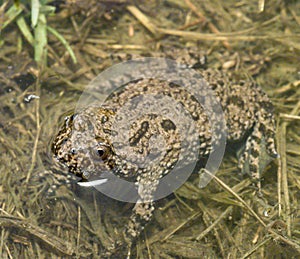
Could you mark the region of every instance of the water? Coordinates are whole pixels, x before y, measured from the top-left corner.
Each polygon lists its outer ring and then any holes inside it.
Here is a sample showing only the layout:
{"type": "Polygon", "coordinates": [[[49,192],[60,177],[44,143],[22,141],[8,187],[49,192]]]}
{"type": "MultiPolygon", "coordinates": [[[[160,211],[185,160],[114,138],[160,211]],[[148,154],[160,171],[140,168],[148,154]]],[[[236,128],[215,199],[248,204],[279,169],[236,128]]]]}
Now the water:
{"type": "MultiPolygon", "coordinates": [[[[114,3],[100,4],[96,1],[79,1],[53,16],[47,15],[47,24],[58,31],[71,45],[79,64],[72,62],[65,47],[58,39],[48,32],[48,67],[40,70],[33,60],[33,49],[24,38],[14,20],[1,32],[0,45],[0,160],[0,199],[2,204],[0,214],[1,235],[0,252],[1,258],[44,258],[74,255],[78,257],[98,258],[105,247],[109,247],[114,240],[122,239],[122,232],[132,209],[132,204],[122,203],[106,197],[92,188],[81,187],[75,184],[59,187],[54,196],[47,195],[47,189],[56,182],[54,175],[59,176],[63,170],[53,160],[50,150],[50,143],[65,115],[74,110],[84,86],[100,72],[111,64],[110,57],[111,52],[126,53],[146,53],[152,50],[157,51],[161,44],[166,50],[173,46],[182,47],[195,45],[208,52],[209,66],[226,69],[237,77],[252,76],[270,96],[276,108],[276,114],[281,113],[299,115],[299,16],[299,2],[279,3],[275,1],[265,1],[264,12],[259,13],[258,1],[214,1],[194,2],[197,8],[220,32],[241,32],[228,34],[228,40],[192,40],[185,38],[188,31],[195,33],[194,37],[203,33],[209,33],[213,37],[210,30],[211,25],[202,23],[183,1],[136,1],[142,11],[157,27],[185,31],[182,38],[175,36],[176,31],[168,31],[169,36],[155,35],[142,25],[143,17],[136,17],[122,6],[114,3]]],[[[248,177],[239,175],[234,157],[228,153],[225,158],[217,175],[251,206],[268,226],[284,238],[279,241],[273,241],[256,218],[235,197],[213,181],[204,189],[199,189],[197,175],[193,175],[190,180],[172,195],[158,202],[153,219],[132,248],[132,258],[234,258],[242,258],[257,245],[263,245],[254,250],[251,258],[296,258],[300,256],[298,247],[300,236],[297,230],[299,215],[298,195],[299,191],[299,119],[287,120],[287,132],[283,132],[283,127],[278,128],[278,138],[281,149],[283,175],[281,216],[279,218],[277,173],[278,165],[274,161],[265,171],[263,185],[264,197],[258,199],[248,177]],[[203,232],[218,218],[223,218],[211,231],[203,232]],[[288,172],[288,190],[284,186],[284,171],[288,172]],[[290,240],[290,245],[286,245],[286,240],[290,240]]],[[[9,3],[5,8],[0,9],[0,22],[8,20],[3,14],[13,3],[9,3]]],[[[23,11],[25,20],[29,25],[28,11],[23,11]]],[[[114,258],[124,258],[125,249],[114,258]]]]}

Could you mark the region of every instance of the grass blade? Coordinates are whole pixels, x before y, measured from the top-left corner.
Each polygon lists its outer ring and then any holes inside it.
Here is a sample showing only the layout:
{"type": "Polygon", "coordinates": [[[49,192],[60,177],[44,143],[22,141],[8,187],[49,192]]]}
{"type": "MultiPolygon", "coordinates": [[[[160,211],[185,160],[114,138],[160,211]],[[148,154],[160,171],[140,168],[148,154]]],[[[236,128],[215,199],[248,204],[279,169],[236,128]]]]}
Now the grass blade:
{"type": "Polygon", "coordinates": [[[37,25],[39,16],[40,6],[39,0],[31,0],[31,6],[32,4],[31,11],[31,24],[33,28],[37,25]]]}
{"type": "Polygon", "coordinates": [[[5,16],[7,19],[2,25],[1,27],[0,25],[0,30],[2,30],[6,27],[13,21],[17,18],[16,17],[24,10],[19,6],[18,8],[16,5],[12,5],[5,14],[5,16]]]}
{"type": "Polygon", "coordinates": [[[21,32],[27,41],[33,46],[34,44],[34,38],[31,32],[29,27],[26,22],[23,16],[19,17],[21,18],[18,18],[16,22],[21,32]]]}
{"type": "Polygon", "coordinates": [[[72,49],[68,42],[65,39],[58,31],[51,27],[47,26],[47,28],[51,34],[52,33],[56,38],[57,36],[57,39],[61,41],[61,42],[67,50],[69,52],[70,56],[75,64],[77,63],[77,60],[75,54],[72,49]]]}

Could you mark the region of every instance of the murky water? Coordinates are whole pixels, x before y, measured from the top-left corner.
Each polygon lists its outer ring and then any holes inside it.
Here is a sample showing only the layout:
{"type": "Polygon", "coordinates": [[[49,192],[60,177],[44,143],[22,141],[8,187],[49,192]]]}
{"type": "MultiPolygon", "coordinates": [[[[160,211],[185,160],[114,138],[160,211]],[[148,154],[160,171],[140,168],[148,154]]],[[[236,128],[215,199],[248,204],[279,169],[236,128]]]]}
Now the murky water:
{"type": "MultiPolygon", "coordinates": [[[[0,42],[0,157],[0,198],[1,202],[0,217],[1,234],[0,249],[1,258],[31,258],[68,257],[99,258],[114,242],[123,238],[123,232],[133,205],[110,199],[93,188],[79,186],[76,182],[59,187],[51,196],[47,191],[66,171],[52,159],[50,144],[65,116],[74,110],[85,86],[99,73],[112,64],[111,53],[119,53],[115,56],[125,57],[127,53],[134,54],[165,51],[174,46],[181,48],[196,46],[207,53],[209,67],[223,69],[237,78],[254,78],[271,98],[275,106],[278,125],[277,143],[281,157],[280,161],[274,161],[266,168],[262,184],[263,198],[258,197],[249,178],[238,173],[237,161],[229,151],[216,175],[253,209],[255,215],[233,194],[213,181],[204,189],[198,189],[198,178],[195,174],[175,193],[159,201],[153,219],[132,247],[132,258],[298,258],[300,239],[298,228],[299,224],[299,142],[299,93],[299,32],[299,2],[269,1],[193,1],[136,1],[135,6],[128,6],[111,1],[105,4],[100,1],[78,1],[60,8],[56,14],[46,16],[48,26],[55,29],[70,45],[77,59],[77,65],[73,62],[63,42],[48,30],[48,56],[47,67],[39,67],[34,61],[34,49],[23,36],[18,25],[23,20],[12,20],[1,33],[0,42]],[[216,29],[226,35],[216,36],[216,29]]],[[[0,4],[0,23],[6,24],[12,3],[0,4]]],[[[20,1],[22,11],[19,15],[29,26],[30,6],[20,1]]],[[[111,258],[125,258],[127,250],[123,249],[111,258]]]]}

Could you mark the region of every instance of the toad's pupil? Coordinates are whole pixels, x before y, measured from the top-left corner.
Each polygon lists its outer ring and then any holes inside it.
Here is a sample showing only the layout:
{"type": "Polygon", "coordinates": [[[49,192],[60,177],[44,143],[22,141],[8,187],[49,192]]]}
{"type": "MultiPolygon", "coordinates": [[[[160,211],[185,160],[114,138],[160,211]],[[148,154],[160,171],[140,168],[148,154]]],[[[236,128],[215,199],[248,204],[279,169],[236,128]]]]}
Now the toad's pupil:
{"type": "Polygon", "coordinates": [[[105,151],[101,149],[98,149],[97,151],[99,156],[102,157],[105,153],[105,151]]]}

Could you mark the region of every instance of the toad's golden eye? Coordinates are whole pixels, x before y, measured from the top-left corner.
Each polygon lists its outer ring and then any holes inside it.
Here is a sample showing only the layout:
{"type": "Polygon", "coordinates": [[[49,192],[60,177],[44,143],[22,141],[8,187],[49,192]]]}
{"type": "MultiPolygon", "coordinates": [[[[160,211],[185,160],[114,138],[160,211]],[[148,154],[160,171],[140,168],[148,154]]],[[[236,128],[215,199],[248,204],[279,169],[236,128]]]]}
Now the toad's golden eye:
{"type": "Polygon", "coordinates": [[[103,160],[107,158],[110,152],[110,148],[108,146],[104,145],[102,145],[100,144],[97,149],[97,153],[99,157],[103,160]]]}

